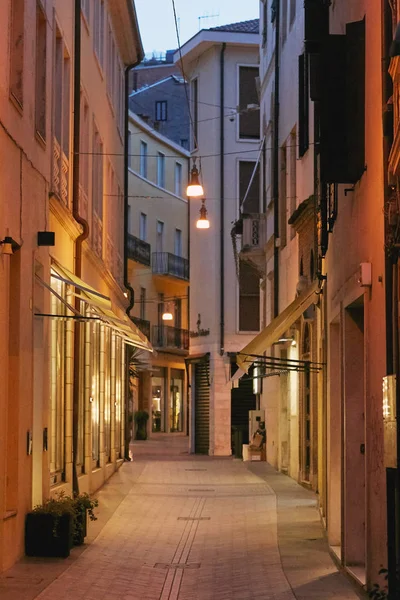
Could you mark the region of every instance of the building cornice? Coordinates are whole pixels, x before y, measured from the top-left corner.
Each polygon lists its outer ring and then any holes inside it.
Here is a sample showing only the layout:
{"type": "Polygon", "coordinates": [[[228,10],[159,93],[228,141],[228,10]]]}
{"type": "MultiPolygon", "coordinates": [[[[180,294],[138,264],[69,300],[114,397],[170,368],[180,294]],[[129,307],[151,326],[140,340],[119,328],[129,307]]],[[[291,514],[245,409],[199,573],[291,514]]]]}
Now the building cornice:
{"type": "Polygon", "coordinates": [[[69,209],[68,209],[58,197],[58,196],[54,194],[50,194],[49,199],[49,205],[50,211],[69,235],[74,242],[82,232],[82,228],[78,225],[69,209]]]}
{"type": "Polygon", "coordinates": [[[144,57],[144,53],[139,28],[136,11],[132,0],[108,0],[108,5],[110,14],[114,27],[117,42],[123,62],[127,66],[141,61],[144,57]]]}

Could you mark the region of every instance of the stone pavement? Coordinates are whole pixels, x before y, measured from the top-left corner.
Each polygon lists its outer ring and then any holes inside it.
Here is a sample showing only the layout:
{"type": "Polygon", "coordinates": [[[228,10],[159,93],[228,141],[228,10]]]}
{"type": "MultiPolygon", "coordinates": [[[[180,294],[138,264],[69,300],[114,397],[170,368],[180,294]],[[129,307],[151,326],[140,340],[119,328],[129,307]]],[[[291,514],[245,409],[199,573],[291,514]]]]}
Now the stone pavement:
{"type": "Polygon", "coordinates": [[[360,597],[346,578],[338,572],[330,557],[317,512],[314,495],[263,463],[243,463],[238,460],[184,455],[179,440],[169,449],[162,440],[153,440],[133,447],[134,461],[124,464],[99,493],[99,520],[90,524],[88,544],[83,548],[73,550],[69,559],[25,559],[0,578],[0,599],[5,600],[193,600],[324,600],[332,598],[343,600],[355,600],[360,597]]]}

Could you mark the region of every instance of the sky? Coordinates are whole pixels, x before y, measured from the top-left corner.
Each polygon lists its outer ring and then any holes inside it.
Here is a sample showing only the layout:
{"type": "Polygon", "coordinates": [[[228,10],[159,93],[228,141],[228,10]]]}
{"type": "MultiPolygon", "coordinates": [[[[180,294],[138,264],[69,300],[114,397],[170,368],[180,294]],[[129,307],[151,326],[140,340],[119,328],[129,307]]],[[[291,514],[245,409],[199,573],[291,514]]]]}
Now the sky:
{"type": "MultiPolygon", "coordinates": [[[[257,18],[259,14],[259,0],[174,0],[178,19],[181,45],[201,29],[257,18]],[[199,23],[199,17],[210,17],[208,18],[201,18],[199,23]]],[[[135,0],[143,46],[146,55],[150,55],[154,52],[158,54],[177,47],[177,40],[173,14],[172,0],[135,0]]]]}

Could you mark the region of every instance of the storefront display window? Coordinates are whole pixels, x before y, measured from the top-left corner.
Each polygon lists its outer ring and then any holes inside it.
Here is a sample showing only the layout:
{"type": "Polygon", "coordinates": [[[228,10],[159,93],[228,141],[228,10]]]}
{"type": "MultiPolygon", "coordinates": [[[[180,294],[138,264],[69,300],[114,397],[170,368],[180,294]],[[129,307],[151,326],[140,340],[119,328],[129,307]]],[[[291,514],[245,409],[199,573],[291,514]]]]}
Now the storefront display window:
{"type": "Polygon", "coordinates": [[[179,432],[183,431],[183,397],[184,375],[184,371],[177,369],[171,369],[170,382],[170,391],[169,422],[170,432],[179,432]]]}
{"type": "Polygon", "coordinates": [[[160,432],[165,431],[163,415],[164,414],[165,396],[165,387],[166,369],[161,367],[154,370],[152,380],[152,432],[160,432]]]}

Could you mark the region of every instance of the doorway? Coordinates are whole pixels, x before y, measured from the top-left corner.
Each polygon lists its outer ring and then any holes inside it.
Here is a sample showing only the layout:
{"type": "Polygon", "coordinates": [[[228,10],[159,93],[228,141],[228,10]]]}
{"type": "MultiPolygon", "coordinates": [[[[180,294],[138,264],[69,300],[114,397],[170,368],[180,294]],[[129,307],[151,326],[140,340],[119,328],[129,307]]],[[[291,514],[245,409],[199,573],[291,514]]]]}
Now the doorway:
{"type": "Polygon", "coordinates": [[[344,403],[343,426],[344,446],[343,467],[344,471],[343,502],[343,554],[344,564],[361,580],[365,579],[365,553],[366,525],[365,470],[365,368],[364,343],[364,303],[363,296],[344,310],[343,321],[343,361],[344,383],[344,403]]]}

